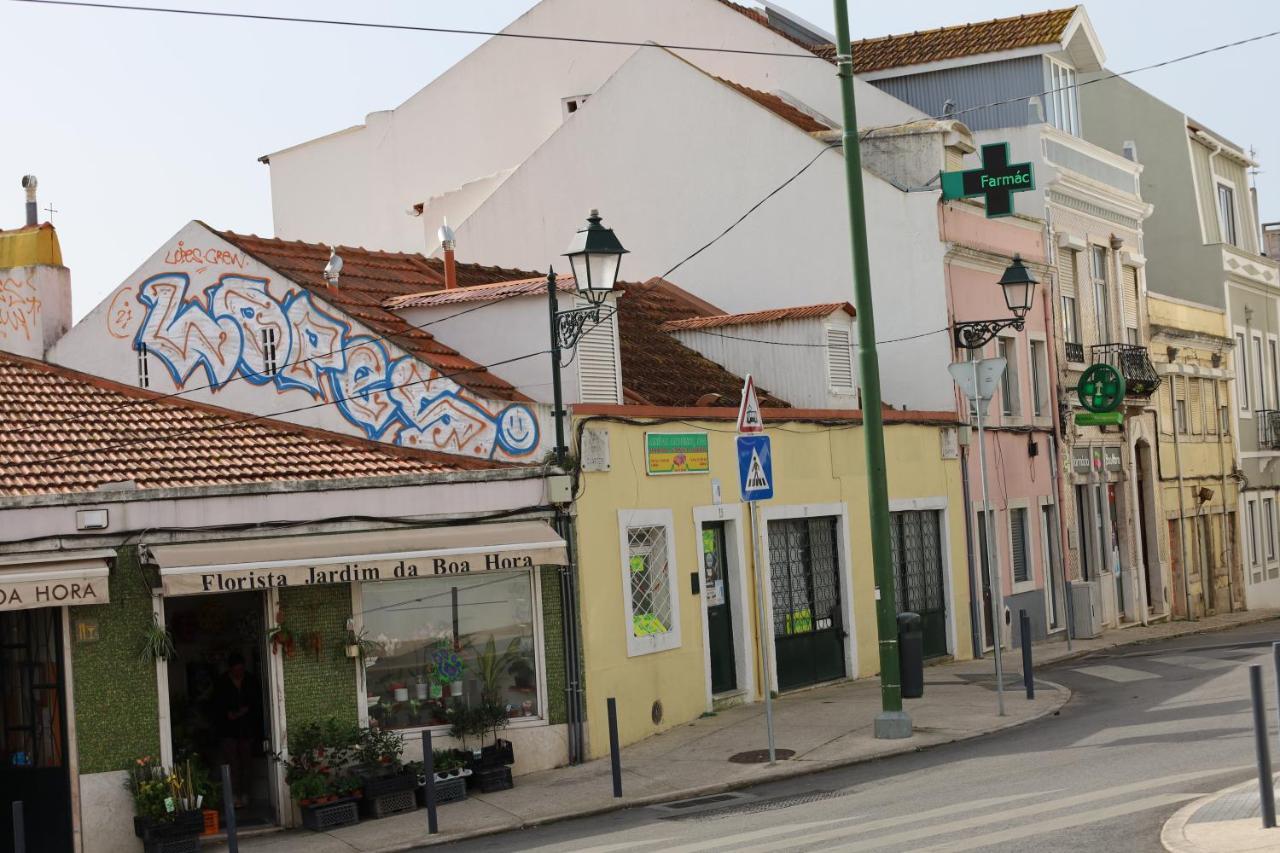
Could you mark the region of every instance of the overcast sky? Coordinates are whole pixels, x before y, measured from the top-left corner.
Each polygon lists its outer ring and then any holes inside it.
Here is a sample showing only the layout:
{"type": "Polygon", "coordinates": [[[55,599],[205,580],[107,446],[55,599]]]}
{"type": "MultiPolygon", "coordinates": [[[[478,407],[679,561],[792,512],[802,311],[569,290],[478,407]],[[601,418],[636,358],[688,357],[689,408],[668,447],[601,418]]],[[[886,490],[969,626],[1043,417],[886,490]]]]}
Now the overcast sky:
{"type": "MultiPolygon", "coordinates": [[[[0,0],[0,31],[4,36],[6,122],[0,134],[0,228],[19,226],[22,220],[21,174],[39,175],[41,208],[53,204],[66,264],[72,268],[76,317],[83,315],[189,219],[203,219],[215,227],[271,234],[268,170],[256,160],[262,154],[363,121],[366,112],[394,107],[481,42],[470,37],[42,6],[0,0]]],[[[1280,37],[1137,75],[1132,80],[1246,148],[1254,146],[1264,169],[1257,179],[1264,221],[1280,218],[1280,115],[1271,107],[1280,37]]],[[[1280,28],[1280,5],[1271,0],[1215,0],[1213,15],[1195,14],[1194,26],[1177,10],[1204,10],[1188,0],[1095,0],[1087,5],[1112,70],[1125,70],[1280,28]]],[[[533,4],[532,0],[475,0],[451,3],[404,0],[228,2],[221,0],[155,0],[153,5],[367,20],[486,30],[500,29],[533,4]]],[[[989,0],[968,4],[931,0],[896,2],[850,0],[855,38],[963,23],[957,14],[988,18],[1059,6],[1048,0],[989,0]]],[[[831,0],[790,0],[787,6],[825,28],[832,28],[831,0]]]]}

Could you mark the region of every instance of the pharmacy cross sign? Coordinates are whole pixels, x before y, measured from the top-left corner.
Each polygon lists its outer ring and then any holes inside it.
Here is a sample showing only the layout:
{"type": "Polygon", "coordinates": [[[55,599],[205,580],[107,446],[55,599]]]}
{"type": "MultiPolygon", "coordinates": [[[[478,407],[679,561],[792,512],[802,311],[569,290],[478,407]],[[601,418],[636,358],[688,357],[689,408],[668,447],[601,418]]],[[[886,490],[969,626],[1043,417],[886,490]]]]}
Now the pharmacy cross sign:
{"type": "Polygon", "coordinates": [[[983,145],[981,150],[982,168],[940,173],[943,200],[977,196],[985,196],[986,216],[990,218],[1008,216],[1013,214],[1013,193],[1035,189],[1032,166],[1031,162],[1009,164],[1009,148],[1007,142],[983,145]]]}

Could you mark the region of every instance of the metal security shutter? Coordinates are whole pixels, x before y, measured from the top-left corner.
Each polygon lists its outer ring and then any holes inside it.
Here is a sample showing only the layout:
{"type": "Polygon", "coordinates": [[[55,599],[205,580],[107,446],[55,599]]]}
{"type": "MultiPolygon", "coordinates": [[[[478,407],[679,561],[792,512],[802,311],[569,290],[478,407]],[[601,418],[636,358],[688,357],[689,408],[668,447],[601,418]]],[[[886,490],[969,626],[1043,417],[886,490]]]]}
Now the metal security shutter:
{"type": "Polygon", "coordinates": [[[943,577],[941,511],[925,511],[903,511],[891,513],[891,540],[895,579],[895,596],[898,612],[914,612],[920,615],[926,657],[948,654],[945,586],[943,577]]]}
{"type": "Polygon", "coordinates": [[[1199,434],[1203,432],[1203,418],[1204,412],[1202,394],[1202,381],[1198,378],[1191,378],[1187,381],[1189,386],[1188,393],[1189,398],[1188,405],[1189,410],[1190,430],[1192,434],[1199,434]]]}
{"type": "Polygon", "coordinates": [[[1123,269],[1123,294],[1122,292],[1124,325],[1126,329],[1140,329],[1138,322],[1138,279],[1136,267],[1125,265],[1123,269]]]}
{"type": "MultiPolygon", "coordinates": [[[[587,331],[578,344],[576,354],[580,387],[580,401],[584,403],[596,403],[619,404],[623,403],[620,388],[616,323],[611,319],[587,331]]],[[[582,302],[578,307],[584,307],[588,303],[582,302]]]]}
{"type": "Polygon", "coordinates": [[[1160,432],[1169,435],[1174,434],[1174,415],[1172,386],[1175,380],[1171,375],[1168,382],[1162,382],[1158,390],[1159,420],[1160,432]]]}
{"type": "Polygon", "coordinates": [[[1076,251],[1069,249],[1063,248],[1058,250],[1058,283],[1061,296],[1074,298],[1076,294],[1076,251]]]}
{"type": "Polygon", "coordinates": [[[1015,508],[1010,510],[1010,516],[1012,547],[1013,581],[1018,582],[1025,582],[1031,579],[1027,551],[1026,532],[1027,510],[1022,508],[1015,508]]]}
{"type": "Polygon", "coordinates": [[[827,328],[827,358],[829,381],[832,391],[852,393],[854,386],[851,338],[849,331],[843,329],[827,328]]]}

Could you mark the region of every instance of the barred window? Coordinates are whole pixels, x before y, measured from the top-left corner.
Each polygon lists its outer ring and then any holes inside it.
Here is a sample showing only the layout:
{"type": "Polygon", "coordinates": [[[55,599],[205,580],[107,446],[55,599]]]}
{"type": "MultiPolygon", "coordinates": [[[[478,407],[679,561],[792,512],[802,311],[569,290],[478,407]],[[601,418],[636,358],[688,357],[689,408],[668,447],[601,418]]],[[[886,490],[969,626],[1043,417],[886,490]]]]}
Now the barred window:
{"type": "Polygon", "coordinates": [[[277,329],[269,326],[261,329],[263,361],[263,374],[270,376],[275,375],[278,371],[277,329]]]}
{"type": "Polygon", "coordinates": [[[139,343],[137,349],[137,366],[138,386],[145,389],[150,387],[149,370],[149,359],[147,347],[146,343],[139,343]]]}
{"type": "Polygon", "coordinates": [[[1010,513],[1012,568],[1014,582],[1027,582],[1031,580],[1031,570],[1028,550],[1027,535],[1027,510],[1023,508],[1011,508],[1010,513]]]}
{"type": "Polygon", "coordinates": [[[629,656],[675,648],[680,645],[678,599],[673,590],[676,574],[671,530],[672,524],[670,511],[624,511],[619,514],[623,536],[629,656]]]}

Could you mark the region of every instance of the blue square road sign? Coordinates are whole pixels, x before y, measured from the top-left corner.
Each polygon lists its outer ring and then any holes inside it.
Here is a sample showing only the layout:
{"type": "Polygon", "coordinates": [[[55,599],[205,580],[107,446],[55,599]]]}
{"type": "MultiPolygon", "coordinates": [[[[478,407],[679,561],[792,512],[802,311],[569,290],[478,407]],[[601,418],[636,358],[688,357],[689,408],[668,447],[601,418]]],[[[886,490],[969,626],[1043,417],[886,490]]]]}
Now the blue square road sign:
{"type": "Polygon", "coordinates": [[[764,434],[739,435],[737,439],[738,463],[741,495],[744,501],[768,500],[774,497],[774,486],[770,438],[764,434]]]}

